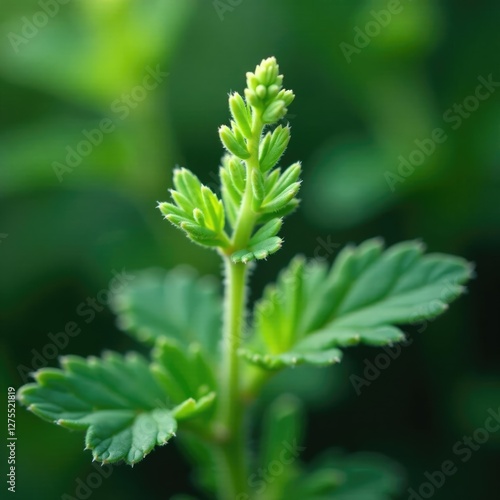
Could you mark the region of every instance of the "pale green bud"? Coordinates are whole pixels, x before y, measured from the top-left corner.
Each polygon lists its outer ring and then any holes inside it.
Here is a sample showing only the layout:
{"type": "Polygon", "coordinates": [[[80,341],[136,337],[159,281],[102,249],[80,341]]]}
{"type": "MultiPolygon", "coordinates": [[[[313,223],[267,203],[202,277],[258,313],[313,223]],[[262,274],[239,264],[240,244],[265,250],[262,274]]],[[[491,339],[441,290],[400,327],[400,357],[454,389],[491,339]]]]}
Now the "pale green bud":
{"type": "Polygon", "coordinates": [[[193,217],[197,224],[201,225],[199,226],[204,226],[205,224],[205,218],[202,211],[198,208],[195,208],[193,211],[193,217]]]}
{"type": "Polygon", "coordinates": [[[248,109],[243,99],[240,94],[235,93],[229,97],[229,104],[231,113],[237,125],[245,137],[251,138],[252,134],[251,127],[251,117],[248,109]]]}
{"type": "Polygon", "coordinates": [[[264,112],[262,118],[264,123],[272,124],[280,120],[286,113],[286,106],[284,101],[280,100],[276,100],[269,105],[264,112]]]}
{"type": "Polygon", "coordinates": [[[258,107],[262,104],[259,98],[255,92],[255,91],[247,88],[244,92],[246,100],[251,106],[258,107]]]}
{"type": "Polygon", "coordinates": [[[286,106],[289,106],[293,101],[295,97],[295,96],[291,90],[282,90],[277,94],[277,99],[282,100],[284,101],[286,106]]]}
{"type": "Polygon", "coordinates": [[[225,147],[229,152],[242,159],[246,159],[250,157],[250,154],[247,149],[244,141],[238,140],[235,133],[226,126],[224,125],[219,128],[219,135],[222,142],[225,147]]]}
{"type": "Polygon", "coordinates": [[[272,133],[268,132],[262,141],[260,146],[259,157],[260,168],[264,172],[266,172],[276,165],[276,164],[286,149],[290,139],[290,127],[282,127],[280,124],[272,133]]]}
{"type": "Polygon", "coordinates": [[[258,210],[265,196],[265,189],[263,176],[261,172],[257,170],[253,170],[252,174],[251,181],[253,196],[253,209],[258,210]]]}
{"type": "Polygon", "coordinates": [[[267,90],[265,86],[263,85],[258,85],[258,86],[255,91],[258,97],[263,100],[265,99],[267,92],[267,90]]]}

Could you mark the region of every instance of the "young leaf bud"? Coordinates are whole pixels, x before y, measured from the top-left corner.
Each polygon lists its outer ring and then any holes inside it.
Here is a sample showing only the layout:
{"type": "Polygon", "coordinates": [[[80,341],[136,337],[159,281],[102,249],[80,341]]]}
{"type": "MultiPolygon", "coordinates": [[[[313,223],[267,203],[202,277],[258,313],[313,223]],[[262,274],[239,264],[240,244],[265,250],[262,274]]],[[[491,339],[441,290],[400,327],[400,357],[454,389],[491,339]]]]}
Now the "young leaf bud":
{"type": "Polygon", "coordinates": [[[249,112],[245,103],[243,99],[240,94],[234,93],[229,99],[229,104],[231,113],[234,119],[244,136],[250,139],[252,135],[251,126],[251,118],[249,112]]]}
{"type": "Polygon", "coordinates": [[[258,85],[255,92],[260,99],[264,100],[266,96],[267,92],[267,90],[265,86],[261,84],[262,85],[258,85]]]}
{"type": "Polygon", "coordinates": [[[240,142],[230,128],[224,125],[219,128],[219,135],[222,142],[226,149],[231,153],[240,158],[245,159],[249,158],[250,154],[247,149],[245,144],[240,142]]]}
{"type": "Polygon", "coordinates": [[[251,179],[254,205],[254,210],[258,210],[265,196],[264,180],[261,172],[257,170],[253,170],[251,179]]]}
{"type": "Polygon", "coordinates": [[[276,100],[270,104],[266,109],[263,114],[262,118],[264,123],[271,124],[276,122],[280,120],[286,113],[286,106],[284,100],[276,100]]]}
{"type": "Polygon", "coordinates": [[[290,139],[290,131],[289,127],[283,127],[280,125],[274,130],[272,134],[268,133],[261,144],[261,148],[259,158],[260,167],[263,172],[266,172],[276,165],[279,159],[285,151],[290,139]]]}
{"type": "Polygon", "coordinates": [[[272,198],[268,196],[260,208],[264,212],[277,212],[283,208],[294,198],[298,191],[300,186],[300,182],[296,182],[292,184],[277,196],[272,198]],[[271,198],[268,201],[267,198],[271,198]]]}
{"type": "Polygon", "coordinates": [[[193,211],[193,217],[197,224],[201,226],[205,226],[205,218],[203,213],[199,208],[195,208],[193,211]]]}
{"type": "Polygon", "coordinates": [[[261,242],[267,239],[276,235],[280,231],[282,224],[282,218],[275,218],[268,222],[263,226],[254,234],[250,240],[250,246],[261,242]]]}

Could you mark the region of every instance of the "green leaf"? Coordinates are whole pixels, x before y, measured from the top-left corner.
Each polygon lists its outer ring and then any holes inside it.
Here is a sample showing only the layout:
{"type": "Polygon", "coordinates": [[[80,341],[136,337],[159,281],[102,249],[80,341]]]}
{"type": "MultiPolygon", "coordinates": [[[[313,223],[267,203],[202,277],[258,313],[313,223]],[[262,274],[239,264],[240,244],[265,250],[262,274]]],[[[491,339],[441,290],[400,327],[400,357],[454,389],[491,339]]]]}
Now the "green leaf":
{"type": "Polygon", "coordinates": [[[262,173],[258,170],[254,169],[251,175],[251,183],[253,195],[253,210],[258,211],[261,204],[265,196],[265,192],[264,177],[262,173]]]}
{"type": "Polygon", "coordinates": [[[344,456],[340,452],[330,451],[313,465],[312,471],[303,475],[299,481],[292,483],[286,498],[293,500],[301,500],[305,498],[309,500],[388,500],[392,498],[396,498],[401,494],[404,482],[404,476],[400,466],[385,456],[373,453],[360,453],[344,456]]]}
{"type": "Polygon", "coordinates": [[[247,263],[254,260],[259,260],[267,258],[267,256],[275,252],[281,248],[282,244],[282,239],[276,236],[266,239],[254,244],[249,245],[248,249],[241,250],[234,253],[231,256],[232,261],[236,263],[240,262],[247,263]]]}
{"type": "Polygon", "coordinates": [[[246,183],[246,170],[241,160],[232,155],[226,154],[222,159],[222,165],[219,170],[221,185],[221,192],[225,210],[228,219],[231,226],[234,227],[242,201],[246,183]]]}
{"type": "Polygon", "coordinates": [[[130,465],[139,462],[157,445],[164,445],[175,434],[177,427],[174,408],[168,404],[167,397],[151,371],[146,360],[134,352],[124,357],[113,353],[108,353],[101,359],[93,357],[86,359],[75,356],[69,356],[62,359],[63,369],[41,369],[34,375],[37,383],[23,386],[19,392],[20,401],[40,418],[73,430],[86,430],[85,447],[92,450],[94,459],[103,462],[115,462],[123,460],[130,465]]]}
{"type": "Polygon", "coordinates": [[[187,351],[176,340],[161,338],[157,343],[153,352],[153,361],[152,370],[165,392],[173,403],[180,406],[174,413],[178,419],[205,411],[211,404],[215,396],[216,383],[215,374],[205,354],[197,344],[192,344],[187,351]]]}
{"type": "Polygon", "coordinates": [[[286,169],[279,177],[274,184],[271,189],[268,190],[267,195],[267,199],[273,199],[293,184],[297,182],[299,178],[301,171],[301,166],[300,162],[296,162],[286,169]]]}
{"type": "Polygon", "coordinates": [[[300,182],[296,182],[291,185],[283,191],[274,197],[266,196],[260,208],[261,212],[275,213],[285,208],[290,201],[294,198],[298,191],[300,187],[300,182]]]}
{"type": "Polygon", "coordinates": [[[236,92],[230,96],[229,101],[230,110],[233,117],[235,121],[245,137],[250,138],[252,137],[251,122],[251,115],[241,95],[236,92]]]}
{"type": "Polygon", "coordinates": [[[225,125],[224,125],[219,128],[219,134],[221,141],[223,145],[227,150],[230,153],[241,159],[246,159],[250,157],[250,153],[249,153],[242,134],[241,136],[237,135],[237,130],[231,129],[225,125]]]}
{"type": "Polygon", "coordinates": [[[257,230],[255,234],[251,237],[250,242],[251,245],[259,243],[277,235],[281,228],[283,220],[280,218],[275,218],[270,221],[257,230]]]}
{"type": "Polygon", "coordinates": [[[287,111],[286,105],[284,101],[278,99],[271,103],[265,110],[262,116],[263,123],[271,124],[275,123],[285,116],[287,111]]]}
{"type": "Polygon", "coordinates": [[[153,344],[160,339],[169,337],[173,338],[181,345],[187,347],[194,343],[199,344],[214,363],[218,357],[218,342],[221,330],[222,304],[218,284],[207,278],[200,278],[194,269],[186,267],[180,267],[168,272],[160,269],[150,269],[137,274],[136,279],[121,292],[116,295],[111,305],[118,317],[118,326],[142,342],[153,344]]]}
{"type": "Polygon", "coordinates": [[[304,350],[299,347],[290,352],[268,355],[270,354],[262,354],[252,349],[243,349],[239,352],[243,358],[252,363],[270,370],[277,370],[286,367],[300,365],[305,363],[317,366],[327,366],[341,362],[343,352],[338,349],[327,349],[319,351],[312,351],[304,350]]]}
{"type": "Polygon", "coordinates": [[[404,340],[403,332],[397,326],[432,318],[444,312],[450,303],[465,291],[464,284],[472,277],[473,267],[463,259],[442,254],[424,254],[423,244],[413,241],[398,244],[384,251],[382,240],[372,239],[357,247],[346,247],[338,256],[330,271],[324,263],[314,261],[307,264],[300,258],[294,260],[288,269],[281,273],[277,283],[267,287],[262,298],[256,303],[254,317],[255,339],[242,350],[242,355],[249,361],[268,368],[277,368],[302,362],[325,364],[329,360],[335,363],[340,357],[330,350],[361,343],[372,345],[384,345],[404,340]]]}
{"type": "Polygon", "coordinates": [[[159,203],[158,207],[167,220],[177,227],[183,230],[192,241],[203,246],[216,247],[226,247],[230,242],[224,231],[225,217],[223,202],[206,186],[202,185],[198,178],[187,169],[181,168],[175,170],[173,175],[175,190],[169,190],[175,204],[164,202],[159,203]]]}
{"type": "Polygon", "coordinates": [[[292,165],[278,177],[272,172],[268,177],[272,179],[268,184],[265,197],[259,210],[264,213],[268,212],[277,212],[286,208],[289,203],[293,200],[300,187],[300,182],[298,179],[301,171],[301,167],[299,162],[292,165]]]}
{"type": "Polygon", "coordinates": [[[290,138],[290,129],[291,128],[279,126],[275,128],[273,132],[268,132],[262,140],[259,151],[259,162],[261,171],[266,172],[275,166],[287,148],[290,138]]]}

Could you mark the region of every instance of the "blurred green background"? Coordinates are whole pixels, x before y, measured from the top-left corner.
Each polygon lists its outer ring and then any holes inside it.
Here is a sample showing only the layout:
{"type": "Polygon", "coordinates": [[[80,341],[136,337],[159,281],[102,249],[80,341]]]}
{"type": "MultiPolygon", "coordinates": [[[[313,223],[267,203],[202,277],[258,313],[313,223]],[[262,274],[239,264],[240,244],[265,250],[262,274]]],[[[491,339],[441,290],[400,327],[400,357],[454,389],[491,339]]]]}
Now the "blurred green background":
{"type": "MultiPolygon", "coordinates": [[[[288,117],[293,136],[285,161],[304,161],[303,204],[284,226],[285,247],[258,267],[252,279],[252,301],[294,254],[333,259],[341,246],[381,234],[388,243],[421,237],[431,250],[462,255],[477,264],[477,277],[467,294],[438,321],[406,329],[415,341],[358,397],[348,377],[363,374],[367,360],[373,361],[379,351],[365,347],[349,351],[341,367],[306,375],[305,390],[296,389],[310,406],[304,461],[330,446],[381,452],[399,461],[407,471],[407,487],[417,487],[447,459],[454,459],[453,445],[484,424],[488,409],[500,407],[500,348],[498,314],[500,271],[500,88],[492,83],[484,101],[472,98],[482,79],[500,83],[500,6],[495,2],[380,0],[295,1],[233,0],[26,0],[4,4],[1,12],[0,83],[2,119],[0,134],[0,236],[2,344],[0,350],[1,387],[20,386],[34,356],[71,320],[83,329],[60,353],[95,354],[106,348],[122,351],[136,347],[133,341],[117,330],[110,308],[104,306],[87,325],[78,311],[79,305],[106,288],[115,271],[192,264],[202,273],[219,274],[218,256],[193,245],[160,217],[155,202],[167,199],[173,165],[189,166],[209,186],[215,185],[222,150],[216,133],[219,125],[228,121],[227,93],[244,88],[244,74],[266,56],[276,55],[288,87],[297,95],[288,117]],[[443,129],[446,139],[438,143],[430,141],[435,128],[443,129]],[[402,157],[420,163],[412,168],[400,167],[402,157]]],[[[17,499],[53,499],[75,494],[77,477],[83,480],[94,470],[81,436],[44,423],[19,406],[17,410],[17,499]]],[[[121,465],[91,493],[93,499],[163,499],[180,492],[197,493],[190,482],[189,467],[174,445],[159,449],[133,469],[121,465]]],[[[434,496],[443,499],[494,499],[499,492],[500,431],[489,438],[434,496]]]]}

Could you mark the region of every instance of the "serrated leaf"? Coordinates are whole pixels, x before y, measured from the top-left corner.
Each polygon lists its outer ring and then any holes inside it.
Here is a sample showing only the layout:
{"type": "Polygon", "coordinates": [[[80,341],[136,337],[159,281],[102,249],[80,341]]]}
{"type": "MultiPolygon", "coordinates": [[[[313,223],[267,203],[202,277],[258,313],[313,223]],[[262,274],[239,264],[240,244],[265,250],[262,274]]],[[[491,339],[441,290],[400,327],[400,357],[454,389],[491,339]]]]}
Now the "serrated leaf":
{"type": "Polygon", "coordinates": [[[231,180],[235,187],[240,193],[244,193],[246,182],[246,169],[242,161],[235,157],[227,154],[225,159],[223,159],[223,163],[226,167],[230,175],[231,180]]]}
{"type": "Polygon", "coordinates": [[[238,126],[247,138],[252,138],[251,121],[251,115],[241,95],[236,92],[230,96],[229,101],[229,105],[231,113],[238,126]]]}
{"type": "Polygon", "coordinates": [[[150,269],[137,274],[135,280],[121,292],[116,295],[111,305],[118,317],[118,325],[140,341],[152,345],[159,339],[171,337],[187,348],[192,344],[199,344],[210,359],[215,363],[218,358],[218,341],[221,331],[222,303],[217,283],[208,279],[199,277],[194,269],[186,267],[180,267],[168,272],[160,269],[150,269]]]}
{"type": "Polygon", "coordinates": [[[320,367],[332,365],[340,362],[342,358],[342,352],[338,349],[331,349],[319,351],[302,351],[299,347],[291,352],[269,355],[256,352],[250,349],[243,349],[239,352],[243,358],[254,364],[270,370],[276,370],[292,366],[297,366],[305,363],[320,367]]]}
{"type": "Polygon", "coordinates": [[[169,190],[175,204],[164,202],[159,203],[158,207],[167,220],[177,227],[183,230],[192,241],[202,246],[217,247],[226,247],[229,243],[228,237],[224,231],[225,217],[223,202],[206,186],[202,185],[198,178],[188,170],[183,168],[179,168],[174,171],[173,179],[176,190],[169,190]]]}
{"type": "Polygon", "coordinates": [[[296,183],[299,179],[301,171],[301,166],[300,162],[296,162],[289,167],[281,174],[272,187],[267,193],[267,198],[270,199],[274,198],[294,183],[296,183]]]}
{"type": "Polygon", "coordinates": [[[282,226],[282,222],[283,222],[281,218],[275,218],[270,221],[257,230],[250,240],[250,246],[264,241],[269,238],[277,235],[280,230],[282,226]]]}
{"type": "Polygon", "coordinates": [[[266,213],[275,213],[286,208],[287,206],[293,199],[298,192],[300,187],[300,182],[294,182],[281,191],[276,194],[271,195],[267,194],[260,207],[260,211],[266,213]]]}
{"type": "Polygon", "coordinates": [[[199,206],[203,203],[200,194],[202,185],[197,176],[185,168],[176,168],[173,173],[173,182],[176,190],[185,197],[192,200],[192,201],[195,206],[199,206]]]}
{"type": "Polygon", "coordinates": [[[282,243],[282,239],[276,236],[274,236],[254,244],[249,245],[248,249],[241,250],[236,252],[231,255],[231,260],[235,263],[243,262],[245,264],[254,260],[261,260],[267,258],[270,254],[274,253],[281,248],[282,243]]]}
{"type": "Polygon", "coordinates": [[[125,357],[110,352],[101,359],[93,357],[86,359],[75,356],[66,357],[62,361],[63,369],[41,369],[35,375],[37,383],[23,386],[19,392],[19,399],[34,413],[43,419],[70,429],[86,431],[85,446],[93,451],[94,460],[105,462],[115,462],[123,460],[130,465],[142,460],[156,445],[163,445],[176,433],[177,422],[174,416],[174,408],[168,404],[167,396],[153,375],[146,360],[137,354],[131,354],[125,357]]]}
{"type": "Polygon", "coordinates": [[[446,309],[448,304],[465,291],[463,285],[472,277],[472,266],[461,258],[440,254],[424,254],[424,247],[418,242],[400,243],[384,251],[382,240],[369,240],[358,247],[346,247],[338,256],[330,270],[324,264],[315,262],[305,263],[300,259],[294,260],[291,266],[280,275],[278,283],[267,287],[262,298],[256,303],[254,315],[255,340],[241,352],[247,360],[267,368],[277,368],[302,362],[320,364],[328,359],[330,350],[363,342],[370,345],[385,345],[404,340],[403,332],[396,326],[436,317],[446,309]]]}
{"type": "Polygon", "coordinates": [[[258,211],[264,197],[266,193],[265,192],[264,179],[263,175],[259,170],[255,169],[252,173],[251,178],[251,183],[253,195],[253,210],[258,211]]]}
{"type": "Polygon", "coordinates": [[[185,231],[188,236],[195,242],[203,245],[212,246],[222,246],[222,242],[218,238],[218,234],[213,230],[202,226],[197,223],[183,221],[180,224],[180,228],[185,231]]]}
{"type": "Polygon", "coordinates": [[[206,227],[213,230],[216,233],[222,233],[224,222],[224,212],[222,203],[212,191],[207,186],[201,186],[201,195],[204,206],[205,219],[207,223],[206,227]]]}
{"type": "Polygon", "coordinates": [[[219,170],[219,174],[221,182],[221,193],[226,215],[227,215],[230,225],[234,228],[240,206],[241,206],[246,183],[246,171],[245,167],[239,159],[232,155],[226,154],[222,159],[222,165],[219,170]]]}
{"type": "Polygon", "coordinates": [[[230,153],[242,159],[246,159],[250,157],[244,138],[239,131],[237,127],[232,129],[224,125],[219,128],[219,136],[223,145],[227,150],[230,153]]]}
{"type": "Polygon", "coordinates": [[[275,218],[282,218],[294,212],[297,208],[300,202],[297,198],[294,198],[282,208],[274,212],[264,213],[259,215],[258,222],[259,224],[263,224],[275,218]]]}
{"type": "Polygon", "coordinates": [[[279,126],[275,128],[273,132],[268,132],[261,142],[259,154],[259,162],[262,172],[266,172],[275,166],[287,148],[290,138],[290,128],[279,126]]]}

